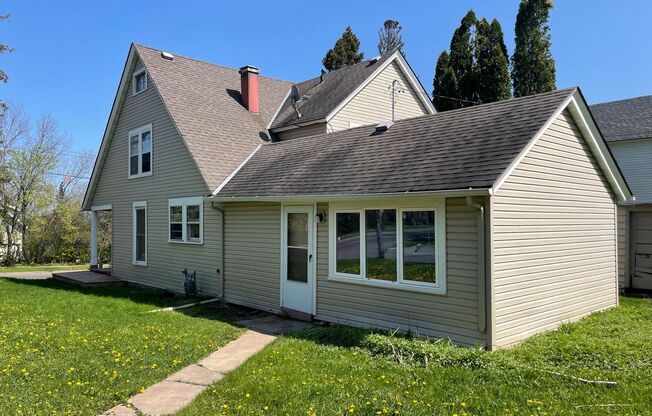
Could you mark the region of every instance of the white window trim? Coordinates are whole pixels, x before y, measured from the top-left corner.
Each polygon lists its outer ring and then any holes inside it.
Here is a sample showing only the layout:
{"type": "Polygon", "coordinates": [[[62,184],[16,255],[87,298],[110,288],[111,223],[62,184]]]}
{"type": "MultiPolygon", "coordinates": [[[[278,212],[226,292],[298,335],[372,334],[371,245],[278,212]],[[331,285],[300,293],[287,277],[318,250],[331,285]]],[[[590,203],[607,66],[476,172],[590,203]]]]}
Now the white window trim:
{"type": "Polygon", "coordinates": [[[168,243],[181,244],[199,245],[203,244],[203,227],[204,223],[203,210],[203,197],[190,197],[169,199],[168,202],[167,218],[168,226],[168,243]],[[187,241],[187,205],[199,205],[200,231],[200,237],[198,241],[187,241]],[[170,217],[170,206],[182,206],[182,240],[172,240],[170,237],[171,228],[170,217]]]}
{"type": "Polygon", "coordinates": [[[441,198],[426,198],[428,199],[375,201],[371,200],[341,203],[329,203],[329,280],[379,287],[444,295],[446,294],[446,222],[445,201],[441,198]],[[402,214],[406,211],[435,211],[435,238],[437,262],[436,264],[437,282],[433,283],[409,281],[403,279],[403,235],[402,214]],[[363,232],[366,226],[365,210],[374,210],[376,209],[392,209],[396,211],[397,228],[396,232],[397,256],[397,278],[396,282],[366,278],[366,243],[363,232]],[[336,213],[358,213],[360,217],[360,275],[336,272],[336,213]]]}
{"type": "Polygon", "coordinates": [[[147,201],[138,201],[133,203],[132,212],[132,259],[133,265],[140,266],[147,266],[148,250],[147,251],[148,241],[148,224],[147,201]],[[136,258],[137,249],[136,244],[136,238],[137,240],[136,231],[137,227],[136,220],[136,210],[139,208],[144,208],[145,214],[145,261],[138,261],[136,258]]]}
{"type": "Polygon", "coordinates": [[[134,72],[132,78],[132,96],[138,95],[139,94],[147,90],[148,86],[148,79],[145,68],[140,69],[142,70],[136,71],[134,72]],[[145,85],[143,90],[137,92],[136,89],[136,77],[142,74],[145,73],[145,85]]]}
{"type": "Polygon", "coordinates": [[[128,151],[128,161],[127,165],[128,173],[128,179],[151,176],[153,171],[153,154],[154,142],[152,125],[151,123],[144,126],[129,131],[127,139],[128,151]],[[142,173],[142,133],[149,131],[151,144],[150,145],[150,168],[149,172],[142,173]],[[139,173],[135,174],[131,174],[131,137],[137,134],[139,137],[139,142],[138,167],[139,173]]]}

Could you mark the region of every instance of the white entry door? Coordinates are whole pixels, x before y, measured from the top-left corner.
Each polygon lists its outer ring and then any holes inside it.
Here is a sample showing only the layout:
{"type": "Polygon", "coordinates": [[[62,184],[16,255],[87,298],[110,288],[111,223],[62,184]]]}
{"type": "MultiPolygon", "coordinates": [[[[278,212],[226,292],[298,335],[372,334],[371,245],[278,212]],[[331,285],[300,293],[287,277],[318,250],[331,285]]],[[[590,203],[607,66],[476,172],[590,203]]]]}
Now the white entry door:
{"type": "Polygon", "coordinates": [[[315,277],[315,257],[314,240],[315,218],[313,206],[284,206],[283,211],[282,231],[281,286],[281,307],[309,314],[313,314],[315,277]]]}

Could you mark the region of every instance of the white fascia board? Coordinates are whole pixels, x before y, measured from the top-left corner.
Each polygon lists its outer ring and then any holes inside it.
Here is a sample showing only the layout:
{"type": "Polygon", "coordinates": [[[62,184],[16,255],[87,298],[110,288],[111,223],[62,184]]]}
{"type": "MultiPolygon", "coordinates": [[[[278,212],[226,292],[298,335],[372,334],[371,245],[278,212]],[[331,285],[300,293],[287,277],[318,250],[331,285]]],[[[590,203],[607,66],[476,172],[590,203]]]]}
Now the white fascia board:
{"type": "Polygon", "coordinates": [[[449,190],[437,191],[411,192],[387,193],[353,194],[344,194],[322,195],[318,194],[310,195],[265,196],[244,196],[240,197],[234,196],[225,196],[221,197],[218,195],[207,197],[208,200],[218,202],[252,202],[256,201],[265,202],[284,202],[288,201],[297,202],[322,201],[350,200],[367,199],[374,199],[428,196],[450,197],[469,196],[490,196],[490,190],[485,188],[480,188],[476,189],[449,190]]]}
{"type": "Polygon", "coordinates": [[[419,98],[431,114],[435,114],[436,110],[429,96],[423,87],[422,83],[418,79],[416,75],[407,61],[403,55],[399,52],[396,60],[399,66],[408,79],[412,87],[413,87],[419,98]]]}
{"type": "Polygon", "coordinates": [[[490,191],[494,195],[548,129],[564,110],[568,108],[599,165],[616,194],[618,200],[624,201],[631,200],[632,195],[609,150],[604,139],[600,134],[589,112],[588,107],[581,96],[578,90],[574,90],[564,101],[519,154],[495,182],[490,191]]]}
{"type": "Polygon", "coordinates": [[[118,89],[114,99],[109,118],[107,122],[98,154],[95,161],[93,171],[83,201],[82,208],[89,211],[89,203],[94,193],[97,182],[108,148],[109,142],[114,130],[118,115],[120,109],[125,96],[125,88],[131,87],[131,77],[127,76],[130,71],[135,59],[136,53],[134,44],[132,44],[122,73],[118,89]]]}

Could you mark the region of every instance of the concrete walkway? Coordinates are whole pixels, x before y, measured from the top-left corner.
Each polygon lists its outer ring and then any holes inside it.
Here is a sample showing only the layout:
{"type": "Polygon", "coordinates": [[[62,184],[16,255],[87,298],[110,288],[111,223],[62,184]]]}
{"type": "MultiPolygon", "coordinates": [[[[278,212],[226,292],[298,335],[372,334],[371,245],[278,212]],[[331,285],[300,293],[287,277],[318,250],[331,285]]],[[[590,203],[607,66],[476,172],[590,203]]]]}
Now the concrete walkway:
{"type": "Polygon", "coordinates": [[[4,277],[13,279],[32,280],[43,280],[48,279],[52,277],[52,271],[28,271],[26,272],[16,272],[0,273],[0,277],[4,277]]]}
{"type": "Polygon", "coordinates": [[[137,416],[136,410],[145,415],[152,416],[159,416],[172,414],[186,406],[211,384],[223,378],[226,373],[235,369],[266,346],[276,339],[275,335],[298,330],[311,326],[311,324],[282,318],[277,316],[270,316],[265,318],[235,322],[250,329],[241,336],[198,362],[182,369],[165,380],[152,386],[128,400],[131,407],[124,405],[117,406],[104,413],[103,416],[137,416]]]}

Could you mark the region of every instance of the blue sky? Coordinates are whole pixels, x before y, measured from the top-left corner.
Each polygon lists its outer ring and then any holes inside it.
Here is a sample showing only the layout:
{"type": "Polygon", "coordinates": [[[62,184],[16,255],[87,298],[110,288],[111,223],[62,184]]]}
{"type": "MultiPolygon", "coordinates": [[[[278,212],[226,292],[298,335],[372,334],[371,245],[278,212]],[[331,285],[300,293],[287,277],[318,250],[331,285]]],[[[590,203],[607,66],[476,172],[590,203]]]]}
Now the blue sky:
{"type": "MultiPolygon", "coordinates": [[[[259,66],[264,75],[295,81],[317,76],[321,68],[321,59],[348,24],[361,39],[361,47],[368,58],[377,55],[377,31],[387,17],[399,20],[403,27],[407,58],[427,90],[431,92],[434,66],[439,53],[448,46],[454,29],[468,9],[472,8],[478,16],[495,17],[502,23],[509,52],[513,51],[514,23],[519,1],[456,0],[452,1],[309,1],[193,1],[174,2],[152,1],[56,1],[9,0],[3,2],[0,13],[11,13],[13,22],[0,24],[0,40],[16,48],[14,53],[0,55],[0,66],[10,75],[10,83],[0,86],[0,98],[21,106],[31,118],[44,113],[51,113],[71,137],[75,151],[98,148],[130,43],[135,42],[235,68],[248,64],[259,66]]],[[[557,0],[550,19],[558,88],[579,85],[590,103],[652,94],[652,78],[648,69],[652,67],[652,2],[645,0],[612,1],[602,0],[557,0]]]]}

